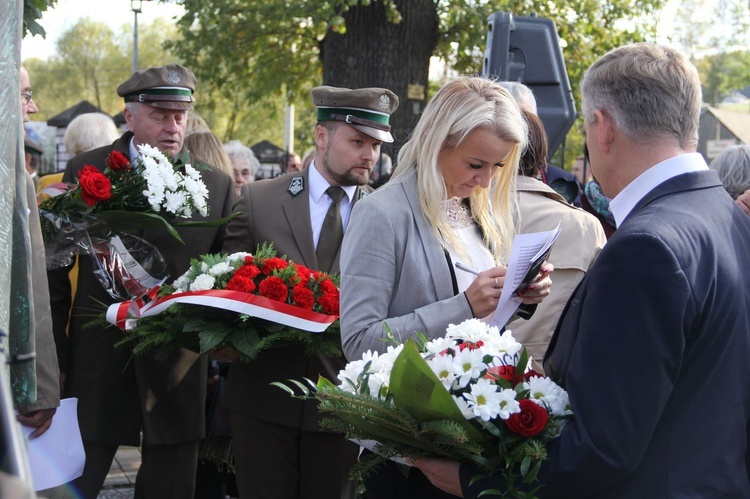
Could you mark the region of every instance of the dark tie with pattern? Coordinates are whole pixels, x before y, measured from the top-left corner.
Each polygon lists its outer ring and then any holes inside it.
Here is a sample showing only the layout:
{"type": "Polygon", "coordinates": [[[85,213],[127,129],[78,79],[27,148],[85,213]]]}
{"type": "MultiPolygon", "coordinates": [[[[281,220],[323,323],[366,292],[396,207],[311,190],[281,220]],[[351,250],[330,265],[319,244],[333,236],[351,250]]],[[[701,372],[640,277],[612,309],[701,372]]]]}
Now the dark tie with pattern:
{"type": "Polygon", "coordinates": [[[325,191],[333,200],[326,215],[322,226],[316,251],[319,270],[325,272],[330,272],[334,261],[340,247],[343,236],[343,226],[339,204],[346,192],[341,187],[331,186],[325,191]]]}

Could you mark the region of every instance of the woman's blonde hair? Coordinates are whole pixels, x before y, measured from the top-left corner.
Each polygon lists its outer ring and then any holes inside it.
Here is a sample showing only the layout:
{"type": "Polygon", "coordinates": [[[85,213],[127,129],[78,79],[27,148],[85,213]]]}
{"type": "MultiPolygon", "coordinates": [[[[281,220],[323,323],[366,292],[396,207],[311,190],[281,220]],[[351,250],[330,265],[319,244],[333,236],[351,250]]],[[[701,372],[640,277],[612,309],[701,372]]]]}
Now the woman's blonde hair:
{"type": "Polygon", "coordinates": [[[208,131],[199,131],[186,135],[184,145],[189,152],[198,160],[204,162],[208,165],[219,169],[233,178],[233,169],[231,161],[224,149],[222,142],[216,135],[208,131]]]}
{"type": "Polygon", "coordinates": [[[499,138],[516,144],[503,165],[494,172],[488,189],[476,188],[469,199],[473,219],[482,231],[485,243],[493,255],[496,263],[500,264],[506,261],[515,231],[514,216],[516,209],[516,196],[511,194],[517,174],[519,159],[527,143],[527,126],[516,102],[509,92],[493,81],[477,77],[462,77],[449,82],[439,89],[427,105],[410,139],[401,149],[398,156],[398,166],[393,174],[394,179],[415,169],[418,179],[418,193],[421,208],[444,248],[448,243],[461,254],[467,251],[450,228],[446,219],[441,215],[442,203],[447,197],[447,190],[438,165],[438,154],[445,148],[454,148],[461,144],[473,130],[483,128],[494,132],[499,138]]]}

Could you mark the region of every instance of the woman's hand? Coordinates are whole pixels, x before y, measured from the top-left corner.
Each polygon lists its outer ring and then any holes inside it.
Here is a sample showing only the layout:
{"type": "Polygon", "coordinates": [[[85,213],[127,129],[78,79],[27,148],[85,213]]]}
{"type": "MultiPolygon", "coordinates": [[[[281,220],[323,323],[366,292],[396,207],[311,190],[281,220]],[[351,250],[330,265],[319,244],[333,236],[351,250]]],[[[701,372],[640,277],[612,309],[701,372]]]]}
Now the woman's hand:
{"type": "Polygon", "coordinates": [[[750,215],[750,190],[747,190],[737,198],[736,202],[744,212],[748,215],[750,215]]]}
{"type": "Polygon", "coordinates": [[[530,283],[527,287],[518,291],[517,294],[522,299],[524,304],[536,304],[540,303],[550,294],[552,283],[550,275],[554,270],[554,266],[551,264],[545,261],[542,265],[539,273],[530,283]]]}
{"type": "Polygon", "coordinates": [[[420,469],[433,485],[447,493],[452,494],[458,497],[463,497],[459,475],[459,462],[430,458],[420,458],[413,461],[412,465],[420,469]]]}
{"type": "Polygon", "coordinates": [[[496,309],[505,279],[507,270],[504,266],[499,266],[480,272],[470,286],[466,289],[465,293],[475,317],[485,317],[490,314],[496,309]]]}

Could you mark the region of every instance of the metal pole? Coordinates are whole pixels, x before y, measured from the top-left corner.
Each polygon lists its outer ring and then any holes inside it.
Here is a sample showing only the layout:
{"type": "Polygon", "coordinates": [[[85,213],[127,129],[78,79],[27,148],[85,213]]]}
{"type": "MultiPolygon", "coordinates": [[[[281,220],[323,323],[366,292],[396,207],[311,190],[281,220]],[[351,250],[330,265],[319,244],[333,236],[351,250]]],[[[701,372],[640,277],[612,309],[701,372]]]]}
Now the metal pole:
{"type": "Polygon", "coordinates": [[[134,27],[133,50],[133,73],[137,72],[138,68],[138,14],[141,10],[135,8],[134,4],[132,4],[134,15],[134,27]]]}

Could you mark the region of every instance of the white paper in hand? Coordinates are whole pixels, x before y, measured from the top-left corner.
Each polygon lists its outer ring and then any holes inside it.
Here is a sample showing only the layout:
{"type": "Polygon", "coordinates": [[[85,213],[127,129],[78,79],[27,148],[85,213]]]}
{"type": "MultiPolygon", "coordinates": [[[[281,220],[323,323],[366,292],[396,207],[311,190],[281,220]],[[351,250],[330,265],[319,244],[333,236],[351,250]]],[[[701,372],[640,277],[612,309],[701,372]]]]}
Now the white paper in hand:
{"type": "Polygon", "coordinates": [[[549,253],[561,230],[559,222],[554,230],[541,232],[522,234],[517,235],[514,239],[512,247],[503,289],[495,312],[491,321],[491,325],[501,328],[505,326],[522,302],[522,298],[517,296],[517,291],[524,286],[537,275],[542,262],[548,258],[549,253]]]}

